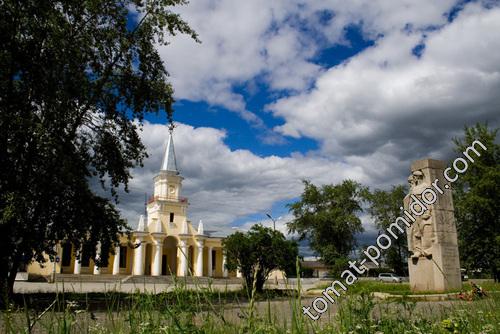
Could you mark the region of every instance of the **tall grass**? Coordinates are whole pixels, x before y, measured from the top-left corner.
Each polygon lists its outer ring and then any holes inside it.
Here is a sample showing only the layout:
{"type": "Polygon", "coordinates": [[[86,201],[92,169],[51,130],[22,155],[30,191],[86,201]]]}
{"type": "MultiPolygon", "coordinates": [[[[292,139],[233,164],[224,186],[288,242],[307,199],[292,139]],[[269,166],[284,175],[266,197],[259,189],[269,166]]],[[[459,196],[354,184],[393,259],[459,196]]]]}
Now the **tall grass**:
{"type": "Polygon", "coordinates": [[[376,302],[364,291],[349,294],[341,298],[332,317],[324,316],[315,322],[302,315],[302,303],[310,305],[310,301],[303,301],[299,280],[298,292],[285,294],[269,291],[262,295],[257,294],[254,286],[249,294],[244,290],[231,292],[216,290],[209,283],[208,287],[199,286],[193,290],[188,289],[183,281],[179,279],[171,292],[123,294],[111,291],[103,294],[78,294],[63,291],[52,296],[52,300],[43,300],[35,295],[26,295],[23,300],[3,311],[0,329],[1,333],[187,333],[347,333],[357,334],[378,333],[500,333],[500,296],[493,294],[487,299],[470,302],[416,303],[404,300],[396,302],[376,302]],[[281,303],[282,308],[275,308],[277,303],[281,303]]]}

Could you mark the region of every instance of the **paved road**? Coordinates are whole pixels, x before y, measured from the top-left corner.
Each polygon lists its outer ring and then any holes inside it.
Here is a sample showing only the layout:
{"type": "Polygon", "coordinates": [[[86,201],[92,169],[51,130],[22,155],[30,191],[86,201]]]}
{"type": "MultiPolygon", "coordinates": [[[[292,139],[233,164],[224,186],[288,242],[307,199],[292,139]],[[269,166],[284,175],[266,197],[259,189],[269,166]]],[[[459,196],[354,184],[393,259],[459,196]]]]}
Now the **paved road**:
{"type": "MultiPolygon", "coordinates": [[[[126,280],[94,282],[96,281],[76,281],[51,283],[43,282],[35,282],[19,281],[15,282],[14,289],[14,293],[41,293],[60,292],[65,291],[69,292],[82,293],[99,292],[116,291],[128,293],[138,292],[145,292],[156,293],[173,290],[176,286],[174,283],[151,282],[136,280],[126,280]]],[[[242,285],[240,281],[234,280],[214,279],[209,283],[206,281],[185,283],[185,287],[188,289],[210,288],[217,291],[233,291],[241,289],[242,285]]],[[[285,284],[282,280],[277,284],[270,282],[265,287],[269,289],[294,289],[297,283],[292,280],[285,284]]],[[[318,285],[319,280],[309,280],[301,282],[301,287],[303,292],[318,285]]]]}

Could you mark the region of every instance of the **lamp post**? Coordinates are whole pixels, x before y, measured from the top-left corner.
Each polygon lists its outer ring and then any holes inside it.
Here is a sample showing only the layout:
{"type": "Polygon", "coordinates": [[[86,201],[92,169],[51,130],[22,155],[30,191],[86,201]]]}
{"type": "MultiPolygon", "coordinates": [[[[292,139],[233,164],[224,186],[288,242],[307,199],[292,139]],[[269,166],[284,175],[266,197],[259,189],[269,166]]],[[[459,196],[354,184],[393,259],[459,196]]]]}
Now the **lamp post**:
{"type": "Polygon", "coordinates": [[[276,220],[268,213],[266,213],[266,216],[270,218],[273,222],[273,230],[275,230],[275,226],[276,220]]]}

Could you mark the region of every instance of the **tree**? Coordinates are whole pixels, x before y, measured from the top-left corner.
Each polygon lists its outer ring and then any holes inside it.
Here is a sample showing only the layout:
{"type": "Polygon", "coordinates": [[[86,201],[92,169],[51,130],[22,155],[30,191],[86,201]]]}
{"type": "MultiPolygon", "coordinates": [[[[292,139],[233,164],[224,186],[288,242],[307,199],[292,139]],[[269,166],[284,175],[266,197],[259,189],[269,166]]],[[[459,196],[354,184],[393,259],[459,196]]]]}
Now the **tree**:
{"type": "MultiPolygon", "coordinates": [[[[406,186],[403,185],[394,186],[387,191],[377,189],[372,192],[365,190],[363,196],[369,203],[368,212],[374,220],[376,227],[381,230],[385,231],[401,214],[400,206],[402,206],[403,200],[408,190],[406,186]]],[[[407,267],[408,249],[406,231],[395,239],[392,246],[385,252],[384,256],[387,266],[393,268],[396,273],[403,276],[407,274],[407,267]]]]}
{"type": "Polygon", "coordinates": [[[488,150],[483,150],[476,143],[475,147],[481,155],[477,157],[471,150],[469,153],[474,162],[469,161],[467,170],[463,173],[453,185],[453,195],[459,240],[459,248],[462,265],[469,269],[482,269],[490,272],[497,282],[500,278],[500,146],[496,140],[498,129],[490,130],[487,125],[478,124],[472,127],[464,127],[464,138],[457,138],[453,140],[456,146],[455,150],[461,157],[468,147],[472,145],[475,140],[479,140],[488,150]]]}
{"type": "Polygon", "coordinates": [[[0,150],[0,243],[4,250],[0,255],[0,288],[3,293],[12,291],[15,276],[19,266],[35,261],[45,262],[45,255],[55,255],[54,248],[59,241],[69,241],[77,248],[82,246],[90,251],[93,258],[98,240],[105,255],[117,240],[117,233],[128,228],[113,205],[117,200],[117,190],[122,184],[126,191],[131,167],[140,166],[147,153],[138,135],[145,113],[167,110],[171,120],[173,92],[160,56],[155,47],[157,43],[166,44],[169,36],[178,33],[185,33],[196,39],[196,34],[179,16],[170,11],[171,6],[185,4],[184,0],[155,1],[127,0],[93,0],[29,1],[6,0],[0,3],[0,150]],[[97,195],[89,184],[99,181],[107,193],[102,196],[97,195]]]}
{"type": "Polygon", "coordinates": [[[308,181],[304,181],[304,190],[299,201],[288,205],[289,209],[294,216],[294,220],[287,225],[290,233],[298,233],[300,240],[308,239],[311,247],[321,258],[324,263],[335,266],[344,263],[356,244],[355,234],[364,231],[361,222],[357,215],[362,209],[360,205],[362,186],[358,183],[350,180],[346,180],[336,185],[325,185],[318,187],[308,181]]]}
{"type": "Polygon", "coordinates": [[[223,247],[225,250],[227,258],[226,266],[228,270],[234,270],[239,269],[244,277],[247,290],[251,291],[255,283],[256,291],[262,292],[264,284],[273,270],[281,270],[286,271],[295,266],[297,255],[298,257],[298,246],[296,242],[292,240],[287,240],[282,232],[259,225],[254,225],[247,233],[237,232],[229,236],[223,240],[223,247]]]}

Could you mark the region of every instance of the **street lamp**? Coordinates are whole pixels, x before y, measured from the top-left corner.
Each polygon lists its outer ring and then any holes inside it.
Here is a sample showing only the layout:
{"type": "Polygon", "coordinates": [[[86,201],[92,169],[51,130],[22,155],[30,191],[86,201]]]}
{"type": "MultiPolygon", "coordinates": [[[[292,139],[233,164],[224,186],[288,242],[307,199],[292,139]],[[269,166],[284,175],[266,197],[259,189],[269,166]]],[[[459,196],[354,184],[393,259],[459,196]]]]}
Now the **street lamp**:
{"type": "Polygon", "coordinates": [[[276,220],[268,213],[266,213],[266,216],[270,218],[273,222],[273,230],[275,230],[275,228],[276,220]]]}

